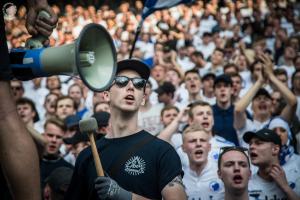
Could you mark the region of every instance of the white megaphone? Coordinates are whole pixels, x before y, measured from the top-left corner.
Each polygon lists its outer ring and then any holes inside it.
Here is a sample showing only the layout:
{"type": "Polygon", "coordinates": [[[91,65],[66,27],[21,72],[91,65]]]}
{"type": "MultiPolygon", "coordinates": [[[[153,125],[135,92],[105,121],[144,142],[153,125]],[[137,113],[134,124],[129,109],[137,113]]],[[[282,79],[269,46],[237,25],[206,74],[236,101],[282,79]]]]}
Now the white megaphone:
{"type": "Polygon", "coordinates": [[[98,92],[106,90],[111,84],[116,72],[116,50],[112,38],[105,28],[97,24],[89,24],[84,27],[79,36],[74,43],[65,45],[59,47],[55,47],[32,49],[12,49],[10,53],[10,59],[11,63],[10,65],[14,77],[20,80],[28,80],[39,77],[46,77],[54,75],[65,75],[74,76],[79,75],[83,82],[92,90],[98,92]]]}

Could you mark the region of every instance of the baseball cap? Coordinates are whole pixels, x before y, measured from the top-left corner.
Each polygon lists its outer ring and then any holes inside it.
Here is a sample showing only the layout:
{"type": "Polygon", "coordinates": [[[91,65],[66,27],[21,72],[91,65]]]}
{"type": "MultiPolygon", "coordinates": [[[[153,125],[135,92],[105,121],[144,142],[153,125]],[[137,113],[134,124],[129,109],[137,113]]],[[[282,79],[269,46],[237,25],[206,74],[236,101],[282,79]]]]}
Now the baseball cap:
{"type": "Polygon", "coordinates": [[[218,76],[215,78],[214,85],[215,88],[217,84],[220,83],[225,83],[227,85],[231,85],[232,87],[232,83],[233,84],[230,76],[226,74],[223,74],[218,76]]]}
{"type": "Polygon", "coordinates": [[[262,129],[256,132],[252,132],[250,131],[245,133],[243,137],[243,140],[247,143],[249,143],[252,138],[255,137],[267,142],[271,142],[273,143],[281,146],[281,140],[279,136],[272,130],[265,128],[262,129]]]}
{"type": "Polygon", "coordinates": [[[75,145],[81,142],[84,142],[89,141],[88,135],[84,133],[79,132],[81,131],[76,131],[76,132],[72,137],[68,138],[64,138],[63,140],[65,144],[70,144],[75,145]]]}
{"type": "Polygon", "coordinates": [[[117,63],[117,73],[126,69],[129,69],[137,72],[143,79],[148,80],[148,79],[150,75],[150,67],[146,64],[140,60],[138,59],[124,59],[126,60],[122,60],[117,63]]]}
{"type": "Polygon", "coordinates": [[[48,183],[52,190],[53,190],[58,193],[64,194],[67,190],[69,185],[70,184],[73,173],[73,169],[66,167],[59,167],[52,171],[52,172],[45,180],[46,183],[48,183]]]}
{"type": "Polygon", "coordinates": [[[257,92],[253,98],[254,99],[262,95],[267,97],[267,98],[271,99],[271,97],[269,93],[266,89],[262,88],[260,88],[257,92]]]}
{"type": "Polygon", "coordinates": [[[94,117],[96,119],[98,126],[98,128],[106,126],[108,126],[110,117],[110,113],[103,111],[99,112],[94,113],[92,117],[94,117]]]}
{"type": "Polygon", "coordinates": [[[71,129],[69,128],[76,126],[74,127],[78,127],[80,119],[80,117],[76,115],[71,115],[67,116],[64,120],[65,126],[66,124],[67,129],[71,129]]]}
{"type": "Polygon", "coordinates": [[[203,74],[202,81],[208,80],[207,79],[211,78],[215,79],[216,77],[217,76],[213,73],[206,73],[204,76],[203,74]]]}
{"type": "Polygon", "coordinates": [[[158,95],[166,93],[174,93],[175,91],[176,90],[174,85],[170,82],[164,82],[163,84],[158,87],[155,91],[158,95]]]}

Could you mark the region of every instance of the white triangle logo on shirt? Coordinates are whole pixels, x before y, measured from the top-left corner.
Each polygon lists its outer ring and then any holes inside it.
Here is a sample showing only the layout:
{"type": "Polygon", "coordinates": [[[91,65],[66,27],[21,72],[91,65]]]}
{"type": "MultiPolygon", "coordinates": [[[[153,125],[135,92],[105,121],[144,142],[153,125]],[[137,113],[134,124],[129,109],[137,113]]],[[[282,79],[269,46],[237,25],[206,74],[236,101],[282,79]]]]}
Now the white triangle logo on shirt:
{"type": "Polygon", "coordinates": [[[134,156],[130,158],[125,164],[125,170],[129,175],[133,175],[134,176],[139,175],[145,173],[145,169],[146,165],[145,161],[140,157],[138,156],[134,156]]]}

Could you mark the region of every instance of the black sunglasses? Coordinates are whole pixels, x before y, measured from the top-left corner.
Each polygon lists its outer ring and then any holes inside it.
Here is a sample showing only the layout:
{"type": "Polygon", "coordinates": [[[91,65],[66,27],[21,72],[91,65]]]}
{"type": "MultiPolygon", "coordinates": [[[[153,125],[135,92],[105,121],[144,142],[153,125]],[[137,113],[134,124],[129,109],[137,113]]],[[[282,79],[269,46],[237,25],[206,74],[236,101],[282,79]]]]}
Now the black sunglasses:
{"type": "Polygon", "coordinates": [[[116,76],[114,80],[114,84],[115,84],[120,88],[122,88],[126,86],[129,82],[130,80],[133,84],[133,86],[137,89],[143,89],[145,86],[147,81],[144,79],[143,78],[139,78],[135,77],[136,78],[131,78],[124,76],[116,76]]]}

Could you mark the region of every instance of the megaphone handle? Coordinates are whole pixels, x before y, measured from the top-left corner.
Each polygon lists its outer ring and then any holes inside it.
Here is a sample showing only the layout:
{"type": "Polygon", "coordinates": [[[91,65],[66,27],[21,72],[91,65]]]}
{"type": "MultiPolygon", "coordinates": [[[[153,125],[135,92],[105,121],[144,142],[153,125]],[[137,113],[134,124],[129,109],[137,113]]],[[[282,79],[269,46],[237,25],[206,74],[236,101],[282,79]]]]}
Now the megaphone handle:
{"type": "MultiPolygon", "coordinates": [[[[30,49],[41,48],[43,47],[43,44],[48,38],[40,34],[37,35],[31,38],[26,41],[26,48],[30,49]]],[[[43,10],[39,12],[38,17],[38,18],[42,17],[43,18],[48,18],[50,19],[51,17],[49,13],[43,10]]]]}

